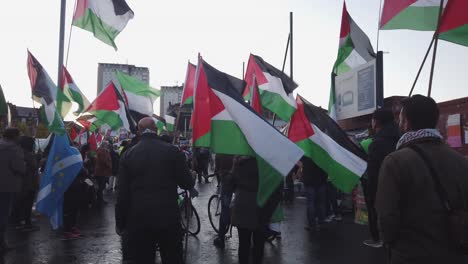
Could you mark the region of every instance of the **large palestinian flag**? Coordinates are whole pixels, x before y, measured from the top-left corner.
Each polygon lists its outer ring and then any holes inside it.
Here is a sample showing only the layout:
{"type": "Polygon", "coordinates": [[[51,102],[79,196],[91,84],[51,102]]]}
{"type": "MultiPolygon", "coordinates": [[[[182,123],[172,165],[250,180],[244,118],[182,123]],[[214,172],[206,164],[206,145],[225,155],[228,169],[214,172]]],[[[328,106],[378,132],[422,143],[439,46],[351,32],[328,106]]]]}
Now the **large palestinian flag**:
{"type": "Polygon", "coordinates": [[[193,104],[194,88],[195,84],[196,66],[189,62],[188,64],[185,82],[184,84],[183,93],[180,106],[181,105],[182,106],[186,104],[193,104]]]}
{"type": "Polygon", "coordinates": [[[118,82],[125,93],[126,97],[128,101],[128,107],[132,114],[135,119],[139,121],[143,116],[147,116],[151,117],[154,113],[153,106],[155,100],[161,95],[160,91],[151,87],[147,84],[133,77],[119,71],[116,74],[118,82]]]}
{"type": "Polygon", "coordinates": [[[355,145],[333,120],[328,116],[324,110],[311,104],[298,95],[297,100],[298,109],[291,120],[288,135],[289,139],[296,143],[305,153],[305,156],[311,159],[322,169],[327,173],[329,178],[336,187],[341,190],[348,193],[352,191],[356,184],[364,173],[367,167],[365,155],[361,149],[355,145]]]}
{"type": "Polygon", "coordinates": [[[129,20],[133,18],[134,14],[128,5],[125,0],[78,0],[73,20],[73,25],[74,25],[88,31],[92,32],[96,38],[109,45],[114,47],[117,51],[117,47],[114,41],[117,36],[126,26],[129,20]]]}
{"type": "Polygon", "coordinates": [[[344,3],[342,17],[339,50],[337,59],[334,65],[334,72],[338,75],[345,73],[354,68],[364,64],[370,61],[376,57],[373,47],[368,37],[359,27],[354,21],[349,14],[346,7],[346,3],[344,3]]]}
{"type": "Polygon", "coordinates": [[[81,91],[76,84],[68,71],[65,66],[63,66],[62,71],[62,83],[61,88],[63,92],[67,97],[79,105],[78,109],[73,114],[78,115],[82,113],[90,104],[90,103],[86,97],[81,91]]]}
{"type": "Polygon", "coordinates": [[[293,80],[281,71],[264,61],[261,57],[251,54],[249,60],[245,76],[246,85],[243,94],[244,98],[250,101],[251,92],[251,88],[254,84],[254,79],[257,82],[259,90],[261,102],[263,107],[271,111],[284,121],[289,121],[296,109],[295,99],[292,97],[292,93],[298,86],[293,80]]]}
{"type": "Polygon", "coordinates": [[[193,138],[194,146],[211,148],[216,154],[245,155],[256,157],[259,170],[259,187],[257,199],[259,205],[264,206],[273,192],[277,189],[282,180],[291,170],[303,155],[303,151],[285,137],[252,109],[244,100],[242,96],[238,91],[241,87],[245,87],[245,82],[217,70],[199,58],[197,82],[195,90],[195,99],[193,117],[193,138]]]}
{"type": "Polygon", "coordinates": [[[118,130],[119,128],[123,127],[128,131],[134,131],[135,126],[126,105],[125,101],[117,90],[112,81],[97,97],[77,120],[81,124],[89,131],[92,131],[103,126],[114,131],[118,130]]]}
{"type": "MultiPolygon", "coordinates": [[[[42,104],[43,108],[41,115],[44,123],[48,128],[50,132],[62,134],[65,132],[63,121],[56,107],[56,101],[60,101],[65,102],[67,99],[65,95],[57,87],[42,66],[32,54],[28,50],[28,62],[27,66],[32,92],[33,100],[42,104]]],[[[59,110],[65,111],[65,109],[61,109],[59,110]]],[[[69,100],[68,101],[71,107],[71,104],[69,100]]]]}
{"type": "MultiPolygon", "coordinates": [[[[381,18],[380,27],[382,30],[405,29],[423,31],[435,31],[437,27],[441,0],[385,0],[384,6],[381,18]]],[[[445,0],[445,5],[450,0],[445,0]]]]}
{"type": "Polygon", "coordinates": [[[445,0],[448,1],[440,26],[439,31],[439,38],[448,41],[461,45],[468,46],[468,0],[445,0]]]}

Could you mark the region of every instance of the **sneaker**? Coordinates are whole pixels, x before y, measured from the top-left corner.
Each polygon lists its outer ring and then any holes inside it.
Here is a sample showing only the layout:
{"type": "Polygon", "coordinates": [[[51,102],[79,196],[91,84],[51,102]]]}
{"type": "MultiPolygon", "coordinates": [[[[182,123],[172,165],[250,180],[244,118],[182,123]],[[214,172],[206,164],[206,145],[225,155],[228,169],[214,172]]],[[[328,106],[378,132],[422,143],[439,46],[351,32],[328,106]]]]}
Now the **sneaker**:
{"type": "Polygon", "coordinates": [[[217,248],[224,249],[225,247],[225,243],[224,239],[223,239],[219,237],[217,237],[213,242],[213,243],[217,248]]]}
{"type": "Polygon", "coordinates": [[[364,245],[375,248],[381,248],[383,245],[383,241],[379,240],[380,241],[376,241],[371,239],[370,240],[366,240],[362,243],[364,243],[364,245]]]}
{"type": "Polygon", "coordinates": [[[326,217],[324,221],[325,223],[329,223],[333,222],[333,221],[335,217],[334,215],[332,215],[328,216],[327,219],[326,217]]]}
{"type": "Polygon", "coordinates": [[[74,227],[71,229],[71,232],[74,236],[78,237],[82,237],[81,231],[76,227],[74,227]]]}
{"type": "Polygon", "coordinates": [[[63,241],[73,240],[79,238],[79,236],[77,236],[71,232],[64,232],[63,236],[61,238],[62,242],[63,241]]]}
{"type": "Polygon", "coordinates": [[[336,215],[334,218],[334,220],[339,222],[343,221],[343,217],[340,215],[336,215]]]}

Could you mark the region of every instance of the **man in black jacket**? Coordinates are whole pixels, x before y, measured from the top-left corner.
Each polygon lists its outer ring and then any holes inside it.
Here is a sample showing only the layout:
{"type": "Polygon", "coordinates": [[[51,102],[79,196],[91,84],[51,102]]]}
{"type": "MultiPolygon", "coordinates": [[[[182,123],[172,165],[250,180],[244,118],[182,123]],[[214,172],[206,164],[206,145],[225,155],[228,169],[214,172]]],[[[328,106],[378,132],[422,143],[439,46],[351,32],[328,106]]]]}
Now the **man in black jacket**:
{"type": "Polygon", "coordinates": [[[368,158],[367,177],[366,199],[366,203],[368,208],[369,230],[371,235],[371,239],[364,241],[364,244],[371,247],[378,248],[384,246],[380,238],[377,220],[377,215],[375,207],[375,201],[379,177],[379,170],[386,156],[395,151],[397,143],[399,139],[399,131],[397,126],[394,121],[394,117],[392,112],[384,109],[378,109],[373,113],[372,120],[372,128],[375,133],[374,140],[369,146],[368,158]]]}
{"type": "Polygon", "coordinates": [[[162,141],[157,135],[157,128],[152,118],[143,118],[138,125],[140,137],[140,141],[133,147],[125,152],[120,161],[116,210],[116,229],[119,234],[125,233],[129,256],[135,263],[154,263],[156,244],[160,247],[162,262],[174,264],[183,263],[182,255],[182,232],[180,224],[180,214],[177,202],[178,195],[177,186],[187,190],[193,189],[194,181],[190,175],[183,153],[173,146],[162,141]]]}

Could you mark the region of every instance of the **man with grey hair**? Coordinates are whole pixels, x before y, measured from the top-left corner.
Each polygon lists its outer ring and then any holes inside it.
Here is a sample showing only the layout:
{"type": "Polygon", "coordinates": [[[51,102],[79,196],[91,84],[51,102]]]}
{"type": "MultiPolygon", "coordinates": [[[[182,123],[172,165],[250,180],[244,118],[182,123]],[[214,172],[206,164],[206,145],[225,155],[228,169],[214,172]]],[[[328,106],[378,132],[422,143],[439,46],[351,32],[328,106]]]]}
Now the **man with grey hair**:
{"type": "Polygon", "coordinates": [[[0,255],[9,249],[10,249],[6,242],[6,230],[11,209],[14,197],[21,189],[22,180],[26,171],[23,152],[18,144],[20,133],[18,129],[14,128],[8,128],[3,132],[3,137],[0,141],[0,221],[0,255]]]}
{"type": "Polygon", "coordinates": [[[125,243],[129,246],[122,251],[135,263],[154,263],[156,248],[157,243],[160,248],[162,263],[178,264],[183,262],[182,255],[182,232],[180,224],[180,214],[177,199],[178,195],[177,190],[178,186],[186,190],[191,190],[195,183],[186,164],[184,154],[178,148],[158,138],[156,125],[152,118],[142,118],[138,125],[140,139],[137,144],[125,152],[121,158],[118,179],[116,212],[116,229],[119,234],[125,234],[125,243]]]}

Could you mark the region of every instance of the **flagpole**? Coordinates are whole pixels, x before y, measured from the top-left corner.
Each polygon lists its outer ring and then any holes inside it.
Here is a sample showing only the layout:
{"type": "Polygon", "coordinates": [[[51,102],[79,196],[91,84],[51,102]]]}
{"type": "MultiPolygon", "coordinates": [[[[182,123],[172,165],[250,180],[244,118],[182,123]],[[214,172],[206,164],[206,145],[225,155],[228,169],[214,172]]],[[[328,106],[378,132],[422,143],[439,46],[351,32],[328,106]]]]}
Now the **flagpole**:
{"type": "Polygon", "coordinates": [[[58,68],[58,75],[57,86],[59,87],[61,86],[62,78],[62,70],[64,54],[64,46],[65,30],[65,26],[66,6],[66,0],[61,0],[61,4],[60,23],[59,44],[58,68]]]}
{"type": "Polygon", "coordinates": [[[379,50],[379,45],[380,31],[380,27],[382,12],[382,4],[383,0],[380,0],[379,17],[378,21],[377,38],[376,49],[378,53],[379,50]]]}
{"type": "MultiPolygon", "coordinates": [[[[178,114],[177,115],[174,126],[174,134],[173,143],[174,145],[176,143],[176,139],[175,135],[178,129],[178,125],[181,113],[181,111],[183,104],[182,100],[179,104],[178,114]]],[[[188,75],[190,66],[190,60],[188,60],[186,75],[186,76],[182,93],[182,98],[184,93],[188,75]]],[[[180,99],[183,100],[183,99],[184,98],[180,99]]],[[[163,117],[164,119],[166,118],[164,117],[163,117]]]]}
{"type": "MultiPolygon", "coordinates": [[[[70,28],[69,37],[67,46],[67,50],[65,62],[65,66],[67,67],[68,65],[68,61],[70,49],[72,36],[73,28],[73,23],[71,23],[70,28]]],[[[77,2],[77,0],[75,0],[75,2],[73,14],[76,12],[77,2]]]]}
{"type": "Polygon", "coordinates": [[[294,59],[293,52],[293,12],[290,12],[290,77],[292,81],[293,79],[293,57],[294,59]]]}
{"type": "Polygon", "coordinates": [[[432,88],[433,82],[434,72],[438,45],[439,33],[438,33],[440,25],[442,15],[443,11],[444,4],[444,0],[441,0],[440,5],[437,27],[434,36],[435,41],[434,46],[434,50],[433,54],[431,70],[430,75],[428,93],[428,97],[432,96],[431,95],[432,88]]]}
{"type": "Polygon", "coordinates": [[[429,55],[433,45],[435,41],[435,40],[434,36],[431,41],[430,45],[426,53],[422,63],[419,69],[416,77],[413,84],[409,94],[409,96],[411,96],[417,83],[421,73],[423,69],[427,59],[429,55]]]}

